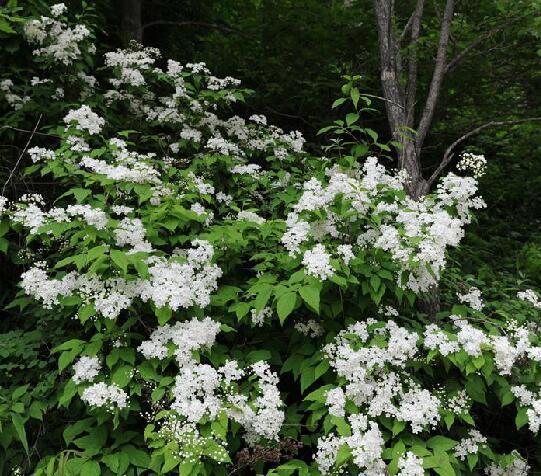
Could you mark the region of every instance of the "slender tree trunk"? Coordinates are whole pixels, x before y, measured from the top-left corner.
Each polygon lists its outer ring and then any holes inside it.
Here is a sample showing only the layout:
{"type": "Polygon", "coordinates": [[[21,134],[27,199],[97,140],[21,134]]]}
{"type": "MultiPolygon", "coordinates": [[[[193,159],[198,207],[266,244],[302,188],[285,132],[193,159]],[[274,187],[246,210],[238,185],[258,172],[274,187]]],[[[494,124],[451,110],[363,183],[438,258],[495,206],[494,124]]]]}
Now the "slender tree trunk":
{"type": "Polygon", "coordinates": [[[142,4],[143,0],[120,0],[121,19],[120,20],[120,34],[123,47],[127,47],[132,40],[142,43],[143,38],[142,15],[142,4]]]}

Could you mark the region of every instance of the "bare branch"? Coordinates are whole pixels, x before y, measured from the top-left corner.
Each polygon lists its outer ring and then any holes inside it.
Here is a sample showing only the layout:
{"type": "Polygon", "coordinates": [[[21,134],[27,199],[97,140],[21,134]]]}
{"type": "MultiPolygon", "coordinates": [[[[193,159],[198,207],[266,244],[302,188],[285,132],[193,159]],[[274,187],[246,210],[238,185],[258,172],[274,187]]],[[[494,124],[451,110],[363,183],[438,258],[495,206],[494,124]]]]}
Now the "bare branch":
{"type": "Polygon", "coordinates": [[[467,46],[450,61],[446,66],[445,73],[452,71],[458,64],[461,61],[474,49],[478,47],[481,43],[490,38],[510,25],[526,17],[516,17],[510,19],[495,27],[485,32],[479,36],[467,46]]]}
{"type": "Polygon", "coordinates": [[[19,128],[7,125],[3,125],[5,126],[0,126],[0,130],[3,129],[10,129],[15,131],[28,133],[32,133],[36,135],[40,135],[44,136],[57,138],[61,138],[60,136],[51,134],[34,131],[19,128]]]}
{"type": "Polygon", "coordinates": [[[531,118],[526,118],[514,120],[498,121],[491,121],[477,127],[466,133],[453,142],[446,150],[440,163],[427,182],[430,187],[442,172],[450,163],[454,156],[453,152],[456,148],[460,144],[470,137],[480,132],[485,129],[495,127],[499,127],[507,125],[513,125],[528,122],[541,121],[541,117],[529,117],[531,118]]]}
{"type": "Polygon", "coordinates": [[[435,65],[429,90],[422,116],[417,129],[417,134],[415,147],[418,152],[420,150],[425,139],[432,121],[445,73],[447,49],[449,39],[451,24],[454,12],[454,0],[447,0],[444,11],[443,18],[441,23],[440,36],[435,65]]]}
{"type": "Polygon", "coordinates": [[[415,107],[417,92],[418,62],[417,45],[420,35],[421,19],[422,19],[425,0],[417,0],[416,8],[412,16],[410,51],[408,61],[408,77],[406,97],[406,125],[411,128],[414,124],[415,111],[415,107]]]}
{"type": "Polygon", "coordinates": [[[414,19],[415,14],[415,10],[409,18],[399,38],[399,43],[402,43],[406,37],[406,36],[410,30],[414,19]]]}
{"type": "Polygon", "coordinates": [[[203,27],[215,29],[230,33],[236,32],[240,34],[240,31],[225,25],[215,23],[211,23],[196,21],[176,21],[159,20],[145,23],[142,28],[144,30],[150,27],[162,25],[188,26],[203,26],[203,27]]]}
{"type": "Polygon", "coordinates": [[[3,186],[2,191],[2,195],[4,195],[5,189],[8,184],[12,178],[19,164],[27,150],[38,128],[42,118],[42,114],[41,113],[26,144],[23,150],[19,156],[6,181],[3,186]]]}

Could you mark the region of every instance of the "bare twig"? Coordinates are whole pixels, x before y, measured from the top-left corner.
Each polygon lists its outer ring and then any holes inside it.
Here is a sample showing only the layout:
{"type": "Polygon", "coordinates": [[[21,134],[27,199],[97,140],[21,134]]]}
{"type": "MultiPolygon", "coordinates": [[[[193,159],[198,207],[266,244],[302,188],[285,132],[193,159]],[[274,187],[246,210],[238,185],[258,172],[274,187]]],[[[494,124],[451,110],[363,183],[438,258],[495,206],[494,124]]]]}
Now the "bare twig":
{"type": "Polygon", "coordinates": [[[424,109],[417,129],[416,144],[417,152],[421,149],[431,124],[437,103],[445,73],[447,49],[449,39],[451,23],[453,18],[454,10],[454,0],[447,0],[444,11],[441,27],[439,43],[436,57],[436,61],[424,109]]]}
{"type": "Polygon", "coordinates": [[[462,61],[469,53],[483,42],[503,30],[508,26],[524,18],[525,17],[516,17],[510,19],[499,25],[485,32],[479,36],[467,46],[450,61],[446,66],[445,73],[447,73],[454,69],[460,61],[462,61]]]}
{"type": "Polygon", "coordinates": [[[208,28],[217,29],[225,32],[232,33],[243,33],[238,30],[228,26],[220,24],[196,21],[177,21],[159,20],[148,22],[142,26],[143,30],[144,30],[150,27],[162,25],[187,26],[200,26],[208,28]]]}
{"type": "Polygon", "coordinates": [[[491,121],[477,127],[466,133],[453,142],[446,150],[440,163],[427,182],[429,186],[434,182],[445,168],[451,161],[453,157],[453,152],[456,147],[470,137],[480,132],[485,129],[493,127],[498,127],[508,125],[513,125],[528,122],[541,121],[541,117],[529,117],[531,118],[526,118],[514,120],[498,121],[491,121]]]}
{"type": "Polygon", "coordinates": [[[3,129],[10,129],[19,132],[31,133],[35,135],[39,135],[57,138],[61,137],[56,135],[34,131],[18,128],[13,126],[5,125],[4,126],[0,126],[0,130],[3,129]]]}
{"type": "Polygon", "coordinates": [[[5,189],[8,184],[13,176],[19,164],[27,150],[38,128],[42,118],[42,114],[41,113],[36,123],[26,144],[23,150],[19,156],[6,181],[3,186],[2,191],[2,195],[4,195],[5,189]]]}
{"type": "Polygon", "coordinates": [[[408,61],[408,78],[406,96],[406,106],[407,112],[406,121],[406,125],[411,128],[414,124],[415,111],[415,107],[417,92],[418,62],[417,45],[419,38],[425,0],[417,0],[416,8],[412,16],[411,37],[410,47],[411,49],[408,61]]]}

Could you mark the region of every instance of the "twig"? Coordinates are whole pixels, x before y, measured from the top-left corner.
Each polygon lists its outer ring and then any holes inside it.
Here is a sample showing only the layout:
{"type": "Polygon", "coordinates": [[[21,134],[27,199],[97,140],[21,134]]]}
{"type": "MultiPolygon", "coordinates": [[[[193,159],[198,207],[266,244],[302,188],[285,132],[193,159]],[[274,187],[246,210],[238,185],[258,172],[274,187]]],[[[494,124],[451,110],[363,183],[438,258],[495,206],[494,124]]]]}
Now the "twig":
{"type": "Polygon", "coordinates": [[[0,129],[9,129],[14,130],[19,132],[32,133],[36,135],[48,136],[49,137],[60,138],[60,136],[55,135],[51,134],[34,131],[32,131],[11,126],[7,125],[3,125],[5,126],[0,126],[0,129]]]}
{"type": "MultiPolygon", "coordinates": [[[[27,150],[33,138],[36,133],[37,128],[38,128],[42,118],[42,114],[41,113],[36,123],[26,144],[23,150],[19,156],[15,164],[2,188],[2,195],[4,195],[5,189],[8,184],[13,176],[19,164],[27,150]]],[[[6,127],[8,126],[3,126],[6,127]]]]}
{"type": "Polygon", "coordinates": [[[498,127],[506,125],[511,125],[528,122],[541,121],[541,117],[531,117],[522,119],[502,121],[491,121],[475,128],[460,137],[451,144],[446,150],[442,160],[427,182],[428,186],[432,185],[432,184],[451,161],[453,157],[453,150],[460,144],[473,135],[474,135],[485,129],[493,127],[498,127]]]}
{"type": "Polygon", "coordinates": [[[209,28],[217,29],[229,33],[234,33],[245,34],[238,30],[228,26],[215,23],[211,23],[196,21],[177,21],[159,20],[148,22],[142,26],[143,31],[148,28],[154,26],[164,25],[187,26],[201,26],[209,28]]]}

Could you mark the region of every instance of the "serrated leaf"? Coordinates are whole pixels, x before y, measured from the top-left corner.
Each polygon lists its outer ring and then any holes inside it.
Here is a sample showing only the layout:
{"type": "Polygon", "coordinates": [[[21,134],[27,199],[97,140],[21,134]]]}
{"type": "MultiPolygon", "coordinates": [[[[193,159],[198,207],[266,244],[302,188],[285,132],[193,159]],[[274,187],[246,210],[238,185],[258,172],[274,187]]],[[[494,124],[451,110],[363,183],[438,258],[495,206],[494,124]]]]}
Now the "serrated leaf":
{"type": "Polygon", "coordinates": [[[296,304],[297,294],[294,292],[288,291],[281,295],[277,302],[277,313],[280,321],[282,324],[285,320],[291,313],[294,309],[296,304]]]}

